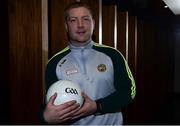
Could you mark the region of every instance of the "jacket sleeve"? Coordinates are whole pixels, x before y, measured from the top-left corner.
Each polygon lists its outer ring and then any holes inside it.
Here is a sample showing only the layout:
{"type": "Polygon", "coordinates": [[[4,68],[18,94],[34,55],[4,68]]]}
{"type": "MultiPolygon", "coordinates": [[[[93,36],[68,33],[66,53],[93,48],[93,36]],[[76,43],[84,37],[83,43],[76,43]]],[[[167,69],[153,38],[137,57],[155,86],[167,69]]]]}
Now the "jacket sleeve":
{"type": "Polygon", "coordinates": [[[58,79],[56,75],[56,71],[57,61],[56,61],[52,59],[52,60],[49,61],[46,67],[45,74],[45,84],[46,84],[45,86],[46,92],[52,84],[57,81],[58,81],[58,79]]]}
{"type": "Polygon", "coordinates": [[[121,108],[125,107],[134,99],[136,92],[136,88],[134,79],[127,63],[123,56],[117,50],[113,50],[113,55],[110,55],[111,58],[113,63],[114,71],[114,82],[115,92],[114,92],[108,96],[100,99],[96,100],[96,104],[101,107],[97,107],[100,108],[99,113],[104,114],[102,113],[107,113],[116,112],[121,110],[121,108]]]}

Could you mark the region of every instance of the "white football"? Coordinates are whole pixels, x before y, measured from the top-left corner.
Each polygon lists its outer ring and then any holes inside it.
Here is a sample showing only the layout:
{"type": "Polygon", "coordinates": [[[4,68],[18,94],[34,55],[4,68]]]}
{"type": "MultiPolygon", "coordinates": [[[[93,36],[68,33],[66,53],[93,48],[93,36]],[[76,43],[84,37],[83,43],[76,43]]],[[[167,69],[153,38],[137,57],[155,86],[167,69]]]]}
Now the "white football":
{"type": "Polygon", "coordinates": [[[57,96],[54,102],[55,105],[59,105],[72,100],[76,100],[76,102],[80,104],[81,107],[82,105],[84,100],[81,94],[81,89],[79,85],[78,84],[68,80],[60,80],[56,82],[51,85],[48,90],[46,96],[46,104],[49,101],[50,97],[56,93],[57,93],[57,96]]]}

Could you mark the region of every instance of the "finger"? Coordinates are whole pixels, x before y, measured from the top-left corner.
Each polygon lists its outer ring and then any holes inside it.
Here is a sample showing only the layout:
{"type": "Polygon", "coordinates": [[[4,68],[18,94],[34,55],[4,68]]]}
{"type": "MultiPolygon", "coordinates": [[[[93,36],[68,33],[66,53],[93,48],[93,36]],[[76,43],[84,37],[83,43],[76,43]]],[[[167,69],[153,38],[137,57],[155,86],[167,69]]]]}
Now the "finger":
{"type": "Polygon", "coordinates": [[[80,107],[80,105],[78,104],[76,104],[72,106],[63,110],[60,112],[59,113],[60,118],[63,119],[68,117],[72,117],[72,115],[78,111],[79,111],[80,107]]]}
{"type": "Polygon", "coordinates": [[[76,102],[77,101],[73,100],[59,105],[58,104],[57,109],[61,110],[64,109],[65,109],[76,104],[76,102]]]}
{"type": "Polygon", "coordinates": [[[63,114],[69,113],[70,112],[81,107],[80,106],[78,103],[75,104],[66,108],[61,111],[63,114]]]}
{"type": "Polygon", "coordinates": [[[71,117],[69,117],[62,119],[57,119],[59,120],[55,122],[60,123],[61,123],[71,119],[71,117]]]}
{"type": "Polygon", "coordinates": [[[76,109],[68,113],[64,114],[64,118],[70,117],[72,119],[73,118],[73,114],[77,112],[78,110],[79,112],[79,108],[76,109]]]}
{"type": "Polygon", "coordinates": [[[83,116],[83,113],[81,113],[77,115],[72,117],[71,119],[77,119],[83,116]]]}
{"type": "Polygon", "coordinates": [[[81,114],[84,113],[84,110],[80,109],[80,110],[73,114],[73,116],[76,116],[81,114]]]}
{"type": "Polygon", "coordinates": [[[52,106],[57,96],[57,93],[56,93],[50,97],[50,98],[49,102],[52,106]]]}

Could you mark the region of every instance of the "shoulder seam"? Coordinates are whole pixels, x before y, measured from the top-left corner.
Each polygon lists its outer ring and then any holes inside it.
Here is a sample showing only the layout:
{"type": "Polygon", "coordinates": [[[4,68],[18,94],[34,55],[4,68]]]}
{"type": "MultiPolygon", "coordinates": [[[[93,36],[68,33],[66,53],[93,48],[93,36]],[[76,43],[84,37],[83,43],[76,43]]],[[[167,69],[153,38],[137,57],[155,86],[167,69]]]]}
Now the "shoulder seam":
{"type": "Polygon", "coordinates": [[[102,48],[100,47],[105,48],[109,48],[113,50],[118,52],[123,58],[125,61],[125,58],[121,52],[117,49],[116,49],[113,47],[107,45],[95,43],[94,44],[95,47],[99,47],[102,48]]]}
{"type": "Polygon", "coordinates": [[[67,47],[62,50],[61,51],[57,53],[48,60],[48,63],[54,58],[59,55],[69,50],[70,49],[68,45],[67,47]]]}

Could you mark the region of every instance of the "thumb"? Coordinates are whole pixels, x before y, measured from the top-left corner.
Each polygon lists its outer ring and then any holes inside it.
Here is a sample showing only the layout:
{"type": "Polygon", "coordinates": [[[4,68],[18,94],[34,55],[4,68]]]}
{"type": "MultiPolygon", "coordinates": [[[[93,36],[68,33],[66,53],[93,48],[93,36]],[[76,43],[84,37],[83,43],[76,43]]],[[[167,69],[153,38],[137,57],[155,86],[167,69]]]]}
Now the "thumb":
{"type": "Polygon", "coordinates": [[[82,97],[86,98],[84,99],[89,98],[83,91],[82,93],[82,97]]]}
{"type": "Polygon", "coordinates": [[[57,93],[53,93],[55,94],[51,96],[49,100],[49,104],[53,105],[54,102],[57,96],[57,93]]]}

